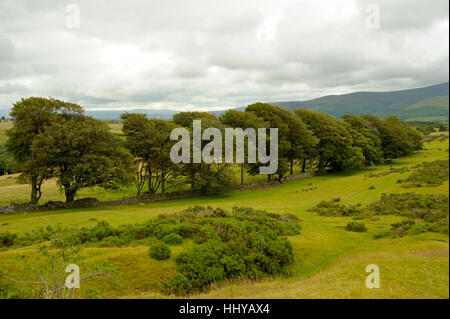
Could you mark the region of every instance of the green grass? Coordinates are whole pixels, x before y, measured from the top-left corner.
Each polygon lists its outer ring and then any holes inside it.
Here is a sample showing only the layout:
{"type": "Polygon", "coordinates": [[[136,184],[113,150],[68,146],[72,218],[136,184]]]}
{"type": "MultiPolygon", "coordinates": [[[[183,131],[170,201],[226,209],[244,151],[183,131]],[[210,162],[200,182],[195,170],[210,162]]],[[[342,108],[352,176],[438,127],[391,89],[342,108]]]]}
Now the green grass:
{"type": "Polygon", "coordinates": [[[4,145],[6,142],[7,138],[6,134],[6,130],[10,129],[12,126],[12,122],[10,121],[2,121],[4,120],[0,121],[0,145],[4,145]]]}
{"type": "MultiPolygon", "coordinates": [[[[374,177],[367,177],[369,173],[388,171],[390,167],[412,167],[422,162],[448,158],[448,139],[444,141],[436,140],[426,145],[426,149],[387,165],[367,168],[351,173],[338,173],[292,181],[277,187],[253,189],[219,196],[210,196],[142,204],[5,215],[0,216],[0,232],[7,231],[21,233],[46,225],[66,225],[93,226],[96,222],[88,219],[106,220],[112,225],[141,222],[163,213],[172,213],[193,205],[209,205],[229,209],[235,206],[249,206],[283,214],[296,214],[301,220],[302,229],[300,235],[289,237],[294,247],[295,263],[289,267],[290,276],[272,278],[256,281],[231,281],[217,285],[209,292],[192,296],[196,298],[449,298],[449,256],[448,235],[437,233],[427,233],[399,238],[373,239],[374,234],[390,228],[390,224],[403,220],[398,216],[384,215],[362,220],[369,230],[364,233],[349,232],[344,230],[351,217],[325,217],[306,210],[321,201],[339,197],[344,204],[357,203],[368,204],[379,199],[381,193],[402,193],[407,192],[448,194],[449,180],[437,187],[403,188],[396,180],[407,178],[413,172],[395,173],[374,177]],[[381,289],[366,289],[365,284],[365,266],[373,263],[380,266],[381,289]],[[318,188],[307,192],[301,191],[311,183],[318,188]],[[373,185],[376,189],[368,189],[373,185]]],[[[92,283],[102,293],[97,297],[120,297],[161,298],[160,284],[175,272],[174,260],[177,254],[191,244],[187,242],[173,248],[172,257],[166,261],[158,261],[148,258],[148,247],[143,246],[116,248],[85,248],[86,262],[107,261],[117,266],[122,273],[122,285],[118,286],[104,281],[92,283]]],[[[0,267],[7,263],[16,263],[19,255],[33,253],[35,247],[0,251],[0,267]]],[[[16,186],[13,181],[7,179],[0,186],[0,198],[4,198],[4,190],[16,186]]]]}

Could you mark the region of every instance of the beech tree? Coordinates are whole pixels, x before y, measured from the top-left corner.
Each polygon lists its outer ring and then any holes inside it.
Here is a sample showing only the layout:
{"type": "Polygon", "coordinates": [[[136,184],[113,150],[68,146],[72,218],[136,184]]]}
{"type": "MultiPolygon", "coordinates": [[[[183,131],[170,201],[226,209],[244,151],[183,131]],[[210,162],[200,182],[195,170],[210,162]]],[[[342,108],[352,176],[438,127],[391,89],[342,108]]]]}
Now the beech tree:
{"type": "Polygon", "coordinates": [[[170,158],[170,151],[174,142],[170,140],[170,134],[172,129],[176,128],[176,124],[170,121],[157,119],[147,119],[146,114],[132,113],[125,113],[120,116],[124,120],[122,131],[125,138],[125,145],[130,151],[134,157],[136,172],[136,178],[137,194],[140,195],[144,186],[147,185],[149,193],[156,193],[160,187],[162,192],[165,192],[167,180],[173,171],[175,167],[170,158]]]}
{"type": "MultiPolygon", "coordinates": [[[[268,125],[268,123],[259,118],[254,114],[250,112],[245,112],[234,110],[229,110],[220,116],[220,121],[226,126],[232,128],[240,128],[244,130],[248,128],[254,128],[256,133],[257,133],[258,128],[266,128],[268,125]]],[[[245,159],[244,163],[239,164],[240,168],[240,180],[242,186],[245,182],[245,168],[251,167],[246,163],[248,155],[248,139],[249,138],[245,137],[244,145],[245,159]]]]}
{"type": "Polygon", "coordinates": [[[374,133],[376,134],[381,141],[381,146],[384,159],[389,159],[396,158],[410,154],[413,152],[422,148],[422,134],[418,131],[394,116],[389,117],[384,119],[380,119],[372,115],[361,115],[361,118],[365,119],[374,133]]]}
{"type": "Polygon", "coordinates": [[[40,135],[44,133],[46,127],[53,123],[59,115],[67,116],[71,114],[83,114],[83,108],[78,105],[51,98],[31,97],[30,98],[22,99],[14,104],[10,114],[13,120],[13,127],[7,131],[8,139],[6,143],[7,152],[11,153],[18,164],[18,169],[21,173],[19,179],[22,182],[31,184],[31,191],[30,202],[36,206],[42,194],[41,186],[44,180],[51,177],[54,172],[54,167],[50,166],[43,162],[37,160],[36,149],[32,147],[33,143],[40,135]]]}
{"type": "Polygon", "coordinates": [[[354,145],[362,149],[365,160],[365,165],[375,165],[383,163],[383,154],[381,146],[381,141],[378,137],[370,128],[370,123],[366,120],[358,116],[354,115],[347,114],[343,116],[343,120],[350,126],[349,131],[352,136],[354,141],[354,145]]]}
{"type": "Polygon", "coordinates": [[[349,126],[345,122],[323,113],[318,113],[303,109],[297,109],[294,113],[298,116],[307,124],[309,128],[319,140],[317,147],[318,165],[318,170],[323,170],[329,166],[336,170],[348,170],[358,168],[364,165],[365,159],[361,148],[357,147],[354,143],[353,137],[349,131],[349,126]]]}
{"type": "Polygon", "coordinates": [[[35,154],[38,165],[53,168],[53,176],[57,178],[58,185],[64,190],[66,202],[72,202],[79,190],[83,188],[97,186],[107,189],[117,189],[129,183],[132,164],[132,158],[128,150],[121,146],[121,141],[117,136],[111,133],[107,124],[87,116],[79,114],[68,116],[57,116],[50,125],[46,126],[44,131],[36,137],[31,146],[31,151],[35,154]]]}
{"type": "Polygon", "coordinates": [[[269,123],[269,127],[278,128],[279,148],[278,152],[279,154],[278,169],[277,173],[280,178],[289,171],[293,174],[294,161],[298,160],[302,161],[313,156],[318,139],[312,133],[301,119],[290,112],[273,105],[265,103],[255,103],[247,107],[245,111],[253,113],[259,118],[269,123]]]}

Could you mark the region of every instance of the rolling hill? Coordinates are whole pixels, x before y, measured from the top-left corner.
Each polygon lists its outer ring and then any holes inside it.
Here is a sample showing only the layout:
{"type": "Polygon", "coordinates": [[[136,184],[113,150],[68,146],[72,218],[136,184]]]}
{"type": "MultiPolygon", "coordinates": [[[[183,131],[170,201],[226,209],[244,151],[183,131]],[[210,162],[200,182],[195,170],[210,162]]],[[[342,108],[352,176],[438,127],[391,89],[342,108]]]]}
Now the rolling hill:
{"type": "Polygon", "coordinates": [[[398,91],[380,92],[358,92],[340,95],[330,95],[306,101],[290,101],[272,102],[270,103],[292,111],[299,108],[303,108],[319,112],[324,112],[339,117],[347,113],[354,114],[372,114],[381,117],[395,115],[405,120],[410,120],[418,118],[434,120],[432,118],[443,117],[448,117],[449,113],[449,82],[426,87],[398,91]]]}

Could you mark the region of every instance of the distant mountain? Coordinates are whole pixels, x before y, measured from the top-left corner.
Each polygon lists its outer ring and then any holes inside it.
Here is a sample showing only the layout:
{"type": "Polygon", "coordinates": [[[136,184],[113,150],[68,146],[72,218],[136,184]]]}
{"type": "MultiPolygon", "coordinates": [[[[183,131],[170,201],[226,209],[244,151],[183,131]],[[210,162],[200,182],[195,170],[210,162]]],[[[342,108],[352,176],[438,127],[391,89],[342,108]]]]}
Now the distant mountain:
{"type": "MultiPolygon", "coordinates": [[[[380,92],[357,92],[348,94],[336,95],[330,95],[306,101],[290,101],[268,102],[272,104],[292,111],[299,108],[307,109],[318,112],[323,112],[340,118],[343,114],[372,114],[381,117],[395,115],[404,120],[437,121],[448,120],[449,112],[449,82],[426,87],[398,91],[380,92]]],[[[145,113],[149,118],[172,119],[173,115],[182,111],[165,109],[160,110],[144,109],[133,109],[126,112],[141,113],[145,113]]],[[[112,110],[96,111],[87,109],[86,114],[102,120],[116,120],[120,119],[120,115],[127,111],[119,110],[112,110]]],[[[8,118],[9,110],[4,109],[0,109],[0,117],[4,116],[8,118]]],[[[227,109],[216,111],[209,111],[209,113],[219,116],[224,113],[227,109]]],[[[233,108],[242,111],[245,107],[233,108]]]]}
{"type": "Polygon", "coordinates": [[[299,108],[307,109],[318,112],[324,112],[339,117],[345,114],[372,114],[381,117],[395,115],[405,120],[424,119],[433,120],[433,118],[442,117],[448,117],[449,113],[449,82],[441,84],[420,88],[397,91],[383,92],[358,92],[340,95],[330,95],[306,101],[294,101],[272,102],[270,103],[292,111],[299,108]]]}
{"type": "MultiPolygon", "coordinates": [[[[159,110],[145,109],[132,109],[134,110],[120,111],[111,110],[99,111],[94,111],[86,110],[86,114],[98,119],[105,120],[116,120],[120,119],[120,115],[125,112],[134,113],[143,113],[147,114],[147,117],[152,118],[164,119],[168,120],[172,119],[173,115],[182,111],[177,110],[173,110],[163,109],[159,110]]],[[[226,109],[222,110],[206,112],[214,115],[219,116],[224,113],[226,109]]],[[[239,110],[244,110],[244,108],[236,108],[239,110]]],[[[197,111],[201,111],[200,109],[197,111]]]]}
{"type": "Polygon", "coordinates": [[[179,113],[179,111],[162,109],[163,110],[141,109],[134,109],[130,110],[103,110],[99,111],[85,110],[85,114],[101,120],[120,120],[120,115],[126,112],[133,113],[146,113],[149,118],[153,118],[164,119],[168,120],[172,119],[173,114],[179,113]]]}

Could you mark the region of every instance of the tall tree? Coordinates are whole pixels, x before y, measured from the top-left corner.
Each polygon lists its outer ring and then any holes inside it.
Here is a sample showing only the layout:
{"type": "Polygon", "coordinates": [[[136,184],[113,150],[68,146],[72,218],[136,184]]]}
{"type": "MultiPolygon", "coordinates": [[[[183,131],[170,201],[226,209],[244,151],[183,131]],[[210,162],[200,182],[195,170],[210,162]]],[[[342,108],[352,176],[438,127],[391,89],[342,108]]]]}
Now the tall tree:
{"type": "Polygon", "coordinates": [[[253,113],[258,117],[268,122],[270,127],[274,128],[278,128],[279,148],[278,152],[279,156],[278,174],[280,178],[289,170],[292,175],[293,173],[294,160],[305,160],[312,157],[316,145],[318,140],[301,119],[290,112],[273,105],[265,103],[255,103],[247,107],[245,111],[253,113]]]}
{"type": "Polygon", "coordinates": [[[80,189],[88,187],[99,186],[106,189],[117,189],[126,184],[130,181],[130,168],[132,164],[132,158],[128,150],[121,146],[121,141],[117,136],[111,133],[107,124],[87,116],[82,115],[58,116],[33,142],[31,148],[36,157],[37,164],[54,168],[54,175],[57,179],[59,186],[63,188],[67,202],[72,202],[80,189]]]}
{"type": "MultiPolygon", "coordinates": [[[[226,127],[233,128],[240,128],[244,130],[251,128],[255,129],[255,133],[257,134],[259,128],[264,128],[268,127],[268,123],[259,118],[254,114],[250,112],[245,112],[234,110],[228,110],[220,116],[220,120],[226,127]]],[[[239,164],[240,168],[240,174],[241,176],[240,180],[242,186],[245,182],[245,168],[250,166],[246,162],[239,164]]],[[[248,138],[246,135],[244,142],[244,150],[245,154],[243,158],[248,159],[248,138]]]]}
{"type": "Polygon", "coordinates": [[[31,191],[30,202],[36,206],[42,194],[41,186],[44,180],[52,176],[54,169],[36,160],[36,149],[32,147],[33,143],[40,135],[44,133],[45,128],[53,123],[58,115],[83,114],[83,108],[78,105],[51,98],[31,97],[30,98],[22,99],[14,104],[10,114],[13,120],[13,127],[7,131],[8,139],[6,145],[8,151],[14,158],[19,165],[19,169],[21,173],[20,180],[31,184],[31,191]]]}
{"type": "Polygon", "coordinates": [[[176,165],[171,161],[170,152],[174,142],[170,140],[170,135],[172,130],[177,127],[173,122],[159,119],[150,119],[150,132],[151,138],[149,142],[150,146],[149,155],[147,162],[147,168],[149,175],[149,193],[155,193],[160,187],[162,192],[166,192],[166,183],[169,177],[172,173],[176,165]]]}
{"type": "Polygon", "coordinates": [[[165,192],[168,179],[172,172],[175,166],[170,159],[170,151],[174,142],[170,140],[170,134],[173,129],[177,127],[173,122],[165,120],[155,119],[147,119],[146,114],[132,113],[125,113],[120,116],[124,120],[122,131],[125,138],[125,145],[131,152],[135,159],[137,190],[139,196],[145,184],[147,184],[149,193],[155,193],[161,188],[161,192],[165,192]]]}
{"type": "MultiPolygon", "coordinates": [[[[198,189],[205,193],[219,193],[233,189],[235,185],[235,179],[229,163],[225,163],[223,151],[220,157],[220,161],[208,163],[202,160],[200,163],[193,163],[193,151],[190,154],[190,163],[182,163],[178,165],[175,171],[175,175],[185,180],[191,185],[191,189],[198,189]]],[[[196,112],[183,112],[174,117],[174,121],[177,117],[177,123],[184,123],[185,128],[190,132],[190,144],[193,145],[193,120],[201,120],[201,134],[203,135],[204,131],[209,128],[214,128],[219,130],[222,136],[224,136],[225,127],[216,117],[209,114],[206,118],[201,116],[208,113],[196,112]],[[185,120],[180,121],[181,118],[185,120]]],[[[201,140],[200,148],[203,153],[205,145],[209,144],[211,141],[201,140]]],[[[223,150],[224,139],[222,139],[221,144],[223,150]]]]}
{"type": "Polygon", "coordinates": [[[307,124],[309,128],[319,140],[317,148],[318,160],[318,169],[323,170],[329,166],[336,170],[347,170],[361,167],[364,163],[365,159],[361,148],[355,146],[353,138],[349,131],[349,125],[342,121],[323,113],[318,113],[303,109],[297,109],[294,113],[298,116],[307,124]]]}
{"type": "Polygon", "coordinates": [[[368,121],[364,119],[359,116],[347,114],[342,117],[345,122],[350,126],[349,131],[352,136],[354,141],[354,145],[362,149],[365,160],[365,165],[374,165],[381,164],[383,160],[383,154],[381,146],[381,141],[378,137],[374,132],[370,130],[370,125],[368,121]]]}
{"type": "Polygon", "coordinates": [[[372,115],[361,115],[361,117],[367,121],[370,128],[378,137],[381,141],[381,146],[384,158],[389,159],[396,158],[410,154],[414,151],[422,148],[422,134],[418,131],[394,116],[389,117],[384,119],[380,119],[372,115]]]}
{"type": "Polygon", "coordinates": [[[150,121],[147,119],[146,114],[132,113],[125,113],[120,116],[123,120],[122,132],[125,138],[125,145],[130,151],[134,158],[135,168],[137,195],[141,194],[142,190],[149,178],[148,168],[147,164],[150,159],[150,152],[151,148],[150,141],[152,137],[151,135],[152,130],[150,121]]]}

